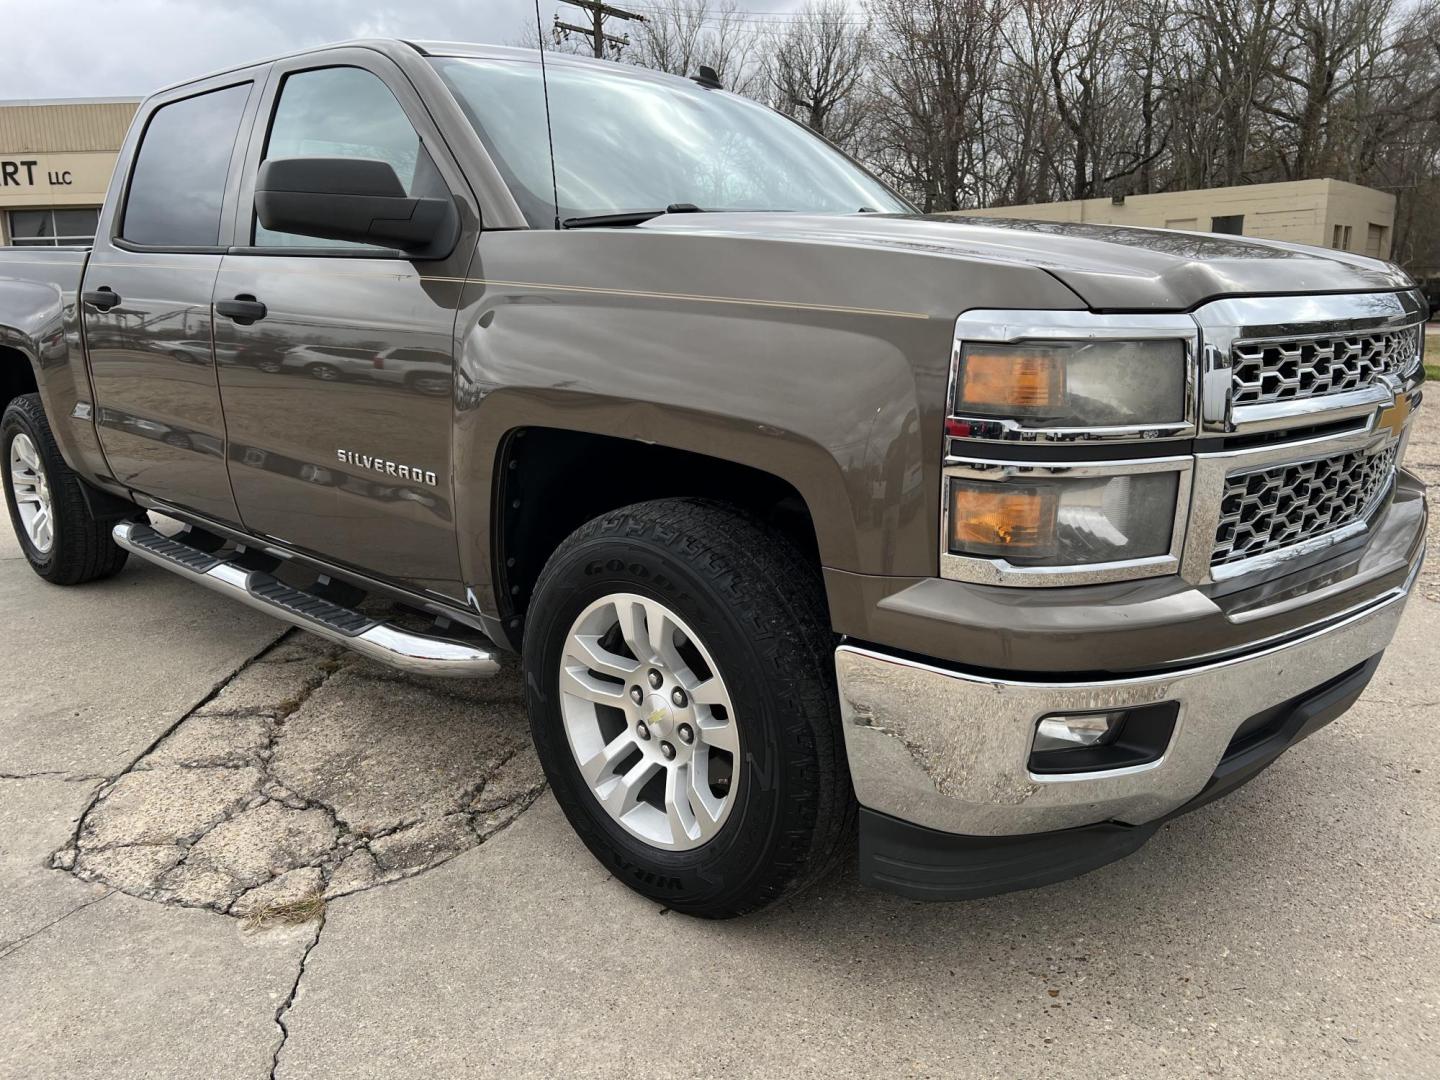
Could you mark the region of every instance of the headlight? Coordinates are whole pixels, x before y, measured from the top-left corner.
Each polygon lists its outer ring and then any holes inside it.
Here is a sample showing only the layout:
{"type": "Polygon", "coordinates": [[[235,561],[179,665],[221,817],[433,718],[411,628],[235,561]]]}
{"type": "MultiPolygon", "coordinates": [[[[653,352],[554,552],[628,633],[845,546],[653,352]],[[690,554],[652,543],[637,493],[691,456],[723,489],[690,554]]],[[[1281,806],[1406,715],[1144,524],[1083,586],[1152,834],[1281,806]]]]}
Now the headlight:
{"type": "Polygon", "coordinates": [[[1196,438],[1201,337],[1195,319],[1187,313],[1098,313],[1080,310],[975,309],[958,316],[952,345],[944,425],[939,554],[942,577],[981,584],[1038,587],[1080,585],[1156,577],[1179,572],[1194,469],[1193,448],[1181,442],[1196,438]]]}
{"type": "Polygon", "coordinates": [[[1015,567],[1062,567],[1135,560],[1167,555],[1171,552],[1181,473],[1172,470],[1112,475],[999,481],[950,478],[948,496],[949,553],[956,555],[1001,558],[1015,567]]]}
{"type": "Polygon", "coordinates": [[[1022,428],[1063,428],[1161,425],[1184,422],[1186,414],[1188,360],[1184,341],[1158,340],[1030,343],[1009,345],[966,343],[961,348],[950,412],[955,417],[1001,417],[1015,421],[1022,428]]]}

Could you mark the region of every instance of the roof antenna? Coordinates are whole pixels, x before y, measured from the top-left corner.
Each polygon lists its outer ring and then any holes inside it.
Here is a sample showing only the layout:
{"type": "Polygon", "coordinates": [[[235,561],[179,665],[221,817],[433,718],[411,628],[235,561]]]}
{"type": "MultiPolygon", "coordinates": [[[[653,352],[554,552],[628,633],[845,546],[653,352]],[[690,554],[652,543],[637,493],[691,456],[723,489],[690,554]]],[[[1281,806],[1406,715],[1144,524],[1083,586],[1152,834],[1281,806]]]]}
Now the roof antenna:
{"type": "Polygon", "coordinates": [[[535,0],[535,10],[537,37],[539,47],[545,108],[545,113],[552,179],[552,189],[554,208],[554,227],[557,231],[562,227],[558,207],[558,182],[556,172],[555,153],[548,92],[548,79],[546,70],[544,36],[541,19],[539,0],[535,0]]]}
{"type": "Polygon", "coordinates": [[[690,76],[691,80],[708,89],[722,89],[722,83],[715,69],[707,65],[699,65],[698,74],[690,76]]]}

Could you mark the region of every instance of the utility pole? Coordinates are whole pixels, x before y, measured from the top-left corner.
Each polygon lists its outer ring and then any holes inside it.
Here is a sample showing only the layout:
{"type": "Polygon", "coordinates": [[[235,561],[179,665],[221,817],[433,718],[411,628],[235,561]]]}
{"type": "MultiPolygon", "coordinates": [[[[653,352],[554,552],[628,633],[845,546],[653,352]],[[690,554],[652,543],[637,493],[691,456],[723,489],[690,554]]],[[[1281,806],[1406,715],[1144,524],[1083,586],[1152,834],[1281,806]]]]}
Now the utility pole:
{"type": "Polygon", "coordinates": [[[616,52],[630,43],[628,36],[618,36],[609,34],[604,31],[605,18],[615,18],[623,20],[645,22],[645,17],[640,14],[615,7],[598,0],[561,0],[590,13],[593,26],[585,27],[565,22],[556,14],[554,24],[554,33],[557,43],[568,38],[572,32],[592,39],[594,57],[603,58],[607,56],[606,43],[613,45],[616,52]]]}

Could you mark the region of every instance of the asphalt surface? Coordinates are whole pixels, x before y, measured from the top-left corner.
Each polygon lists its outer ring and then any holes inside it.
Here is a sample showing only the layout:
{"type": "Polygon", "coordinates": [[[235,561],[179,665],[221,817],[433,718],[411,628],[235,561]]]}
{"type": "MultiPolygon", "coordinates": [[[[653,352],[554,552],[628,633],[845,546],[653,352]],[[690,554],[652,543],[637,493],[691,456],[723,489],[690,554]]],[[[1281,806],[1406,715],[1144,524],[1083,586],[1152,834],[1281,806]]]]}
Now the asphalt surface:
{"type": "MultiPolygon", "coordinates": [[[[473,687],[396,677],[157,570],[135,564],[110,583],[61,591],[33,577],[4,526],[0,532],[0,924],[0,1077],[740,1076],[1437,1077],[1440,1060],[1440,535],[1392,649],[1360,704],[1231,797],[1167,826],[1137,855],[1073,882],[973,903],[927,906],[859,888],[850,867],[794,901],[745,920],[707,924],[662,911],[608,878],[574,838],[538,779],[513,671],[473,687]]],[[[1432,484],[1440,483],[1440,414],[1424,413],[1406,459],[1432,484]]]]}

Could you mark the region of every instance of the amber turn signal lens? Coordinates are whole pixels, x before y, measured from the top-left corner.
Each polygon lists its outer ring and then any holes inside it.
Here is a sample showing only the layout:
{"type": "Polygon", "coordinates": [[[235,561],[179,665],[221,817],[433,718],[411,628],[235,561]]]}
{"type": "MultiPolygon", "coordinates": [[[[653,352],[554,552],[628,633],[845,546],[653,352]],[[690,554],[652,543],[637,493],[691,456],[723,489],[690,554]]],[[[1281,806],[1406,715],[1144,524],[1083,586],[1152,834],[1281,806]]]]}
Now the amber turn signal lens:
{"type": "Polygon", "coordinates": [[[1057,497],[1053,487],[1025,487],[983,482],[974,484],[952,480],[950,489],[949,546],[952,552],[979,555],[1042,557],[1053,554],[1055,549],[1057,497]]]}
{"type": "Polygon", "coordinates": [[[957,412],[963,414],[967,407],[988,411],[1005,408],[1018,409],[1053,409],[1063,404],[1065,392],[1064,356],[1055,350],[1006,347],[967,346],[961,360],[961,376],[955,404],[957,412]]]}

